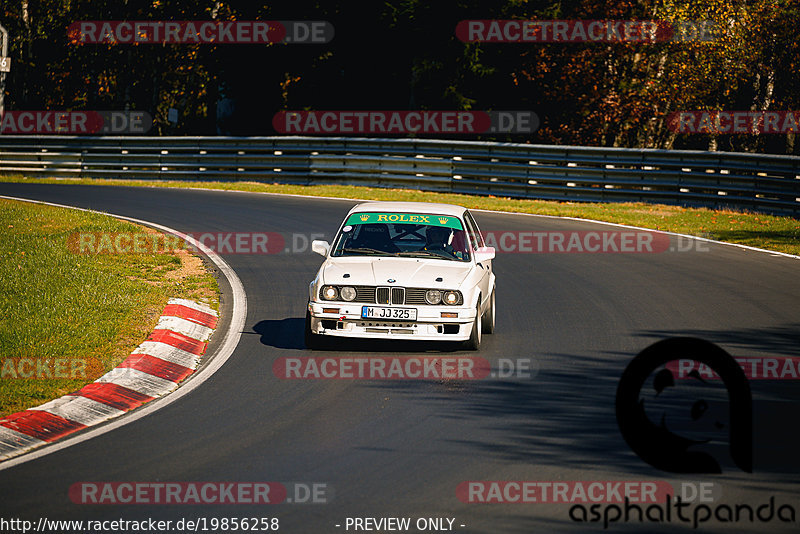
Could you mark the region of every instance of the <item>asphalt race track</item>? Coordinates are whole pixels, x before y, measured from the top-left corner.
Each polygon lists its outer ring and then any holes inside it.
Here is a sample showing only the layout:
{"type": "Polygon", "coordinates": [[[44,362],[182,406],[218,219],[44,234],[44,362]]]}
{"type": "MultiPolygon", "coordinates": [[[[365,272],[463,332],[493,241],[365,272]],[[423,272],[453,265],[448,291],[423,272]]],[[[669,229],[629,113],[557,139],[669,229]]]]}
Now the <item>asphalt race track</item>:
{"type": "MultiPolygon", "coordinates": [[[[477,356],[434,346],[345,344],[328,351],[306,351],[302,334],[307,288],[323,258],[306,250],[276,254],[222,254],[245,284],[248,310],[246,328],[232,358],[207,382],[187,396],[150,415],[95,438],[0,472],[0,500],[4,517],[63,519],[146,519],[279,517],[281,533],[347,532],[347,517],[455,518],[453,530],[472,533],[509,533],[599,531],[603,525],[573,522],[565,503],[464,503],[455,490],[464,481],[577,481],[666,480],[676,487],[687,481],[714,482],[718,503],[791,504],[800,516],[800,383],[796,380],[752,380],[754,472],[749,474],[722,460],[723,474],[684,475],[659,471],[636,456],[621,437],[614,413],[617,383],[628,362],[647,345],[671,336],[693,336],[715,342],[736,357],[800,357],[800,260],[713,243],[688,241],[690,250],[654,253],[499,254],[494,263],[497,277],[497,328],[478,352],[497,369],[510,359],[530,362],[530,375],[478,380],[282,380],[272,373],[277,357],[328,356],[450,355],[477,356]],[[262,505],[95,505],[71,503],[68,493],[71,484],[84,481],[267,481],[325,485],[327,502],[262,505]]],[[[301,244],[313,233],[330,239],[353,201],[228,192],[135,188],[0,184],[0,194],[84,207],[147,220],[187,232],[277,232],[301,244]]],[[[479,212],[475,216],[483,231],[599,231],[619,228],[572,220],[479,212]]],[[[703,531],[797,531],[800,517],[793,523],[705,523],[703,531]]],[[[671,524],[616,523],[610,531],[688,531],[693,526],[673,519],[671,524]]]]}

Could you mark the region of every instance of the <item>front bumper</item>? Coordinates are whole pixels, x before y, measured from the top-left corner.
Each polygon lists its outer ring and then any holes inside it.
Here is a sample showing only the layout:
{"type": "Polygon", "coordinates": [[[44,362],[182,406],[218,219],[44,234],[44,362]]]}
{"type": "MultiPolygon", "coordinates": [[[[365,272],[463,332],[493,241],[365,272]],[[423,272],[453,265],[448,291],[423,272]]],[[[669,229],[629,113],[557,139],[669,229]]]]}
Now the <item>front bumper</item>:
{"type": "Polygon", "coordinates": [[[362,306],[374,306],[376,304],[332,302],[309,302],[308,307],[311,332],[315,334],[340,337],[379,339],[399,339],[429,341],[464,341],[470,338],[477,310],[461,306],[395,306],[399,308],[415,308],[417,312],[417,321],[370,319],[361,318],[362,306]],[[458,314],[456,318],[444,318],[440,315],[444,312],[458,314]],[[323,311],[323,309],[337,309],[336,313],[323,311]]]}

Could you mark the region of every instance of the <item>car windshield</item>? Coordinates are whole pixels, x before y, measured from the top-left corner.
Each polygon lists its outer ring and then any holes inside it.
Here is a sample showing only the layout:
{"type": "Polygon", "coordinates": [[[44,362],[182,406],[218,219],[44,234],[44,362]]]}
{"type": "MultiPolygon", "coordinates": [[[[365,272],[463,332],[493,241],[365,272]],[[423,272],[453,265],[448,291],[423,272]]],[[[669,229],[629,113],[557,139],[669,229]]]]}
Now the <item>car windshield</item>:
{"type": "Polygon", "coordinates": [[[355,213],[350,216],[336,238],[331,255],[335,257],[350,256],[384,256],[430,258],[467,262],[471,260],[467,236],[458,217],[427,214],[397,213],[355,213]]]}

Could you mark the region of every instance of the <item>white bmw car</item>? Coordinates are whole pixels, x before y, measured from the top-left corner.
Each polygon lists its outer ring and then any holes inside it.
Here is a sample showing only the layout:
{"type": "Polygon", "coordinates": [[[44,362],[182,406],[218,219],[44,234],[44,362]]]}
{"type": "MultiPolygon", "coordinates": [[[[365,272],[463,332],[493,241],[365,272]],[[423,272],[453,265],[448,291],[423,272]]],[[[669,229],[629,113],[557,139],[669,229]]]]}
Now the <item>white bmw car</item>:
{"type": "Polygon", "coordinates": [[[492,266],[496,250],[486,246],[475,220],[467,209],[455,205],[399,202],[366,202],[353,207],[345,218],[332,244],[325,241],[313,241],[312,249],[326,258],[310,286],[305,328],[306,346],[316,348],[323,337],[420,340],[425,341],[459,341],[469,350],[479,349],[483,333],[492,333],[495,325],[495,277],[492,266]]]}

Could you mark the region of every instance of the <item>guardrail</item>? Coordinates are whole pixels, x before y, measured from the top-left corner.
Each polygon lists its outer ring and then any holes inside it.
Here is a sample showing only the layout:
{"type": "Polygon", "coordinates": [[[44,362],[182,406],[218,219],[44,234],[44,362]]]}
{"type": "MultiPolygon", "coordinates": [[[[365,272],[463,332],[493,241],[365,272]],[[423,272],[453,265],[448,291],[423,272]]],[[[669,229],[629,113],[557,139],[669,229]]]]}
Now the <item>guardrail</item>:
{"type": "Polygon", "coordinates": [[[0,172],[37,176],[184,180],[263,181],[300,184],[336,183],[564,201],[637,201],[750,210],[800,216],[800,157],[741,153],[538,145],[445,140],[308,137],[126,137],[0,136],[0,172]]]}

